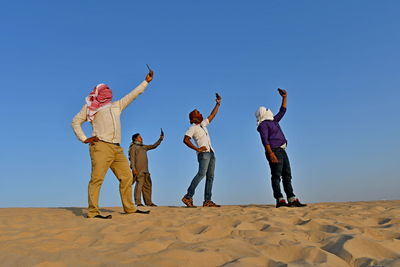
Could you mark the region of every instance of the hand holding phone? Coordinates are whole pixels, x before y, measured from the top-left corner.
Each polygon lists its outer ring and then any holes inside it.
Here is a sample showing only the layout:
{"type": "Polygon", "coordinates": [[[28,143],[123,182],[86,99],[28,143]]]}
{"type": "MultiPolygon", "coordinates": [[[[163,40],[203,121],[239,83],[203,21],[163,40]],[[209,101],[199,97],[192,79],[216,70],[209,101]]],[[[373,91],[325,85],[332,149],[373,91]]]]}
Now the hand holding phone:
{"type": "Polygon", "coordinates": [[[151,82],[153,78],[154,74],[153,69],[152,71],[148,64],[146,64],[147,67],[149,71],[147,75],[146,76],[146,80],[147,82],[151,82]]]}
{"type": "Polygon", "coordinates": [[[286,96],[286,91],[280,88],[277,89],[280,95],[282,96],[286,96]]]}
{"type": "Polygon", "coordinates": [[[161,127],[160,139],[163,140],[164,138],[164,133],[161,127]]]}

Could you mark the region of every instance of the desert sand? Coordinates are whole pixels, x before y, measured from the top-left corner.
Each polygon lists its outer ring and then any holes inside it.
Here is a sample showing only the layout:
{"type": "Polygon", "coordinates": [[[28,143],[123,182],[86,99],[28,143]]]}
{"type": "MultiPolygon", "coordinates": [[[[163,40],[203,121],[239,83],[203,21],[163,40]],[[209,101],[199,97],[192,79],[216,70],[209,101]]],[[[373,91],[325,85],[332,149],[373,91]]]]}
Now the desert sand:
{"type": "Polygon", "coordinates": [[[310,204],[304,208],[276,208],[272,205],[248,205],[226,206],[215,208],[153,207],[150,215],[137,214],[123,215],[120,207],[101,209],[105,214],[113,214],[112,220],[86,219],[84,208],[0,208],[0,266],[136,266],[266,266],[270,267],[295,266],[400,266],[400,200],[388,201],[325,203],[310,204]]]}

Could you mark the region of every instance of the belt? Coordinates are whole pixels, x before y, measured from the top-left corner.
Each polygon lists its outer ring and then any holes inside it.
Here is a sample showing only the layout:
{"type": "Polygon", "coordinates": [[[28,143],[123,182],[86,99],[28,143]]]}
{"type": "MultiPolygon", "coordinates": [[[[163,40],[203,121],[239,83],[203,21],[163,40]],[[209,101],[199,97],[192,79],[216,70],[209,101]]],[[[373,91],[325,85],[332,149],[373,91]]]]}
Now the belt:
{"type": "Polygon", "coordinates": [[[101,140],[99,140],[99,141],[110,144],[118,146],[120,146],[120,143],[114,143],[101,140]]]}
{"type": "Polygon", "coordinates": [[[277,147],[272,148],[270,148],[274,150],[275,149],[284,149],[285,150],[287,146],[286,143],[282,145],[277,147]]]}

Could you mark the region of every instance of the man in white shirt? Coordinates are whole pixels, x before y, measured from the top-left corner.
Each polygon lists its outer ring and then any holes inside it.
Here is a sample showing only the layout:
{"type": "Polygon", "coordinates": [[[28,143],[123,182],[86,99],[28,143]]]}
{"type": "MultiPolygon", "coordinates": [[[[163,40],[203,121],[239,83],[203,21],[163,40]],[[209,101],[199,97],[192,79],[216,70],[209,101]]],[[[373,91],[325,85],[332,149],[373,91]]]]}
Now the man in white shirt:
{"type": "Polygon", "coordinates": [[[153,78],[153,71],[150,70],[145,79],[141,84],[124,97],[117,101],[112,102],[112,92],[107,85],[103,84],[96,86],[86,99],[87,104],[85,104],[77,115],[73,118],[72,127],[77,138],[84,143],[89,145],[89,150],[92,164],[91,177],[88,187],[88,212],[87,217],[92,218],[111,219],[112,215],[104,216],[101,215],[98,205],[99,194],[106,172],[110,168],[116,176],[120,183],[119,187],[120,195],[124,211],[128,214],[133,213],[150,213],[147,211],[141,211],[134,208],[132,197],[132,184],[133,178],[128,161],[120,145],[121,139],[120,115],[125,108],[144,91],[148,84],[153,78]],[[92,137],[87,138],[81,126],[85,121],[89,121],[93,127],[92,137]]]}
{"type": "Polygon", "coordinates": [[[183,142],[190,148],[196,150],[199,164],[199,168],[198,172],[192,181],[187,191],[187,194],[182,198],[182,202],[188,207],[197,207],[193,205],[193,195],[195,194],[195,190],[200,181],[206,176],[206,180],[204,198],[203,207],[219,207],[221,206],[216,204],[211,200],[212,192],[212,187],[214,178],[215,160],[214,150],[211,144],[210,136],[206,127],[213,120],[217,113],[221,102],[221,98],[217,93],[216,104],[208,118],[204,120],[202,114],[196,109],[189,113],[189,117],[191,125],[185,134],[183,142]],[[191,138],[195,139],[196,146],[191,142],[191,138]]]}

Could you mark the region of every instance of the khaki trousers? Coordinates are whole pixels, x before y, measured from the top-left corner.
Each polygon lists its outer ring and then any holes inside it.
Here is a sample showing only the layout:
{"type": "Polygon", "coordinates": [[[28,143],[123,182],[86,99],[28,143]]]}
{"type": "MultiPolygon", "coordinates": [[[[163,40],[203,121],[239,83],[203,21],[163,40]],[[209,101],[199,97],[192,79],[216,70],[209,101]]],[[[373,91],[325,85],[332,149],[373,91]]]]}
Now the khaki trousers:
{"type": "Polygon", "coordinates": [[[143,196],[144,201],[146,205],[151,205],[152,203],[151,197],[152,193],[152,183],[150,175],[151,174],[146,172],[144,173],[140,173],[136,178],[136,182],[134,196],[136,205],[142,204],[141,201],[142,194],[143,196]]]}
{"type": "Polygon", "coordinates": [[[133,179],[127,158],[125,156],[121,147],[113,144],[98,141],[89,146],[92,167],[91,174],[91,179],[88,186],[88,217],[90,218],[100,214],[98,203],[100,190],[106,174],[109,168],[111,169],[119,181],[119,187],[120,195],[124,211],[130,213],[135,211],[132,200],[132,183],[133,179]]]}

